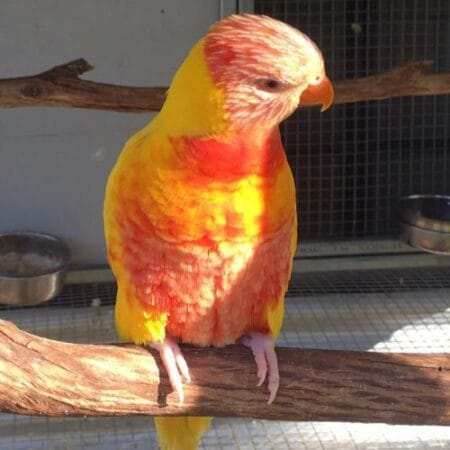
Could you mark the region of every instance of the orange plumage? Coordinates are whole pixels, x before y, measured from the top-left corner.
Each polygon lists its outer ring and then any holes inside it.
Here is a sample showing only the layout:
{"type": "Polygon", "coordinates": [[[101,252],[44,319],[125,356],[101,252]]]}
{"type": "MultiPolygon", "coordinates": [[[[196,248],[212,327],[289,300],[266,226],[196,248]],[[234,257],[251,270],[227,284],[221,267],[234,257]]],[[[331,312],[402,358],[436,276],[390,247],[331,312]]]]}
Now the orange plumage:
{"type": "MultiPolygon", "coordinates": [[[[327,84],[320,52],[310,40],[297,31],[272,19],[255,16],[233,16],[215,25],[193,49],[175,76],[162,111],[151,123],[128,142],[109,179],[106,194],[104,216],[109,259],[118,283],[116,314],[117,329],[122,338],[136,343],[153,345],[159,349],[177,346],[168,338],[193,344],[222,346],[233,343],[245,335],[269,336],[269,344],[279,333],[283,316],[283,302],[296,246],[296,216],[295,187],[279,136],[278,123],[296,108],[300,98],[310,85],[327,84]]],[[[163,449],[194,448],[204,426],[195,422],[158,419],[159,435],[163,449]],[[183,431],[197,429],[198,436],[189,444],[183,443],[183,431]]],[[[171,380],[181,396],[178,373],[174,373],[171,380]]],[[[328,84],[328,97],[317,101],[330,102],[328,84]]]]}
{"type": "MultiPolygon", "coordinates": [[[[168,317],[165,331],[185,342],[201,345],[224,345],[232,343],[249,330],[270,331],[267,319],[267,310],[281,300],[288,281],[292,254],[295,244],[295,202],[293,182],[277,135],[266,144],[266,149],[260,149],[260,158],[266,158],[265,152],[280,153],[278,162],[268,169],[262,164],[263,175],[235,175],[242,170],[241,166],[228,170],[222,169],[221,176],[231,180],[219,181],[192,164],[185,164],[184,157],[191,158],[193,143],[171,141],[170,153],[181,153],[167,162],[169,168],[155,162],[152,154],[160,151],[157,145],[149,145],[143,140],[140,147],[134,146],[124,165],[119,165],[112,179],[114,185],[108,219],[109,232],[114,234],[114,244],[109,247],[110,262],[117,274],[120,290],[127,289],[126,297],[134,299],[131,306],[168,317]],[[121,282],[125,277],[127,281],[124,287],[121,282]]],[[[165,338],[162,330],[150,338],[154,340],[165,338]]],[[[214,151],[225,151],[220,144],[214,151]]]]}

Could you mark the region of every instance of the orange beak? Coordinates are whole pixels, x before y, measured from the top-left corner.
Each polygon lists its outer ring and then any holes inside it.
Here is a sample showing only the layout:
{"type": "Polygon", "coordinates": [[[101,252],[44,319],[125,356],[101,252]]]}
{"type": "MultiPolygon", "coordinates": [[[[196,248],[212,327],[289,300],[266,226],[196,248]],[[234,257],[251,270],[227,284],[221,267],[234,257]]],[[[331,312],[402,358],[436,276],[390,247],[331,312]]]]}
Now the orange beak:
{"type": "Polygon", "coordinates": [[[334,89],[332,84],[328,77],[325,76],[318,84],[310,84],[307,88],[301,95],[300,99],[299,106],[311,106],[320,104],[322,106],[320,111],[324,111],[329,108],[332,104],[334,97],[334,89]]]}

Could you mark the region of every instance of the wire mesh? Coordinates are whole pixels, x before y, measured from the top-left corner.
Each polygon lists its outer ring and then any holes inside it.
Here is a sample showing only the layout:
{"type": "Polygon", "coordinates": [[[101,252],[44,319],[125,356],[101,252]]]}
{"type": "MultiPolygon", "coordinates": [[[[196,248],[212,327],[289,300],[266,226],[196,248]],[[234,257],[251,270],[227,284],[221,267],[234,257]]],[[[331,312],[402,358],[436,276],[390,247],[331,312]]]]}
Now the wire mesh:
{"type": "MultiPolygon", "coordinates": [[[[323,295],[345,293],[367,294],[381,292],[407,292],[425,289],[441,289],[450,288],[450,266],[429,266],[431,267],[369,270],[357,271],[336,271],[301,273],[293,273],[288,287],[287,296],[293,297],[323,294],[323,295]]],[[[7,310],[40,314],[39,310],[43,309],[74,308],[90,307],[94,309],[103,306],[108,306],[114,304],[117,290],[116,282],[105,282],[66,284],[61,294],[50,302],[26,308],[0,305],[0,312],[7,310]]]]}
{"type": "MultiPolygon", "coordinates": [[[[450,120],[448,96],[427,96],[363,102],[345,105],[337,105],[322,115],[318,111],[300,110],[284,124],[282,129],[285,145],[297,184],[301,235],[303,239],[313,238],[332,239],[376,236],[383,237],[396,235],[395,205],[400,196],[425,193],[448,194],[450,186],[449,129],[450,120]]],[[[450,59],[449,42],[450,1],[440,0],[254,0],[255,12],[272,16],[291,24],[310,35],[324,52],[328,72],[333,80],[365,76],[380,73],[408,60],[433,60],[437,70],[448,68],[450,59]]]]}
{"type": "MultiPolygon", "coordinates": [[[[295,276],[291,283],[286,304],[286,317],[279,344],[296,347],[411,352],[446,352],[450,345],[450,267],[427,267],[415,269],[377,270],[344,272],[310,273],[295,276]]],[[[233,419],[216,419],[212,428],[203,439],[202,449],[309,449],[405,449],[450,448],[450,427],[422,427],[310,422],[304,423],[264,421],[233,419]]],[[[32,418],[0,414],[0,448],[11,450],[55,450],[96,449],[113,450],[157,448],[151,418],[32,418]]],[[[22,328],[37,334],[73,342],[103,343],[116,341],[113,323],[114,282],[66,286],[61,296],[47,305],[28,308],[4,308],[0,310],[0,317],[12,321],[22,328]]]]}

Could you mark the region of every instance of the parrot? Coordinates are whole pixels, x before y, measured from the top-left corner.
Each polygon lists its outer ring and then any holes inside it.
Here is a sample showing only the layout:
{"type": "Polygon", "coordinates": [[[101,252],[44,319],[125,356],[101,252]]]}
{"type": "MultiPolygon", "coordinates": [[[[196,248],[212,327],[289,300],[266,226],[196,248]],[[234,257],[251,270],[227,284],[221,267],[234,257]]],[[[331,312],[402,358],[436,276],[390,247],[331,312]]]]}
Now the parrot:
{"type": "MultiPolygon", "coordinates": [[[[183,384],[191,381],[189,368],[179,344],[185,343],[201,347],[219,347],[239,343],[251,349],[256,365],[257,386],[267,382],[269,404],[275,400],[280,381],[275,345],[283,321],[285,297],[297,246],[297,217],[295,184],[281,140],[279,124],[301,105],[322,105],[322,111],[331,106],[335,92],[327,75],[321,51],[307,35],[285,23],[266,16],[250,14],[236,14],[216,22],[192,48],[172,79],[161,110],[146,126],[127,141],[110,174],[106,186],[103,219],[108,260],[117,282],[115,317],[117,333],[122,340],[154,349],[159,353],[172,387],[181,403],[184,399],[183,384]]],[[[165,450],[195,450],[212,419],[208,417],[154,417],[159,446],[165,450]]]]}

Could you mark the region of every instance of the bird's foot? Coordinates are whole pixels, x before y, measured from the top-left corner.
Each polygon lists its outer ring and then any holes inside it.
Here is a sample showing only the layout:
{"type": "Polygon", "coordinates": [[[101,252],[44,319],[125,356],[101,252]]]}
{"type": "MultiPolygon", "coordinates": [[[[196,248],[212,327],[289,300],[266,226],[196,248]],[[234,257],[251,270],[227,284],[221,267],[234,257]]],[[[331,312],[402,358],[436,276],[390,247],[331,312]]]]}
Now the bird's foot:
{"type": "Polygon", "coordinates": [[[257,371],[258,381],[257,386],[261,386],[267,377],[268,383],[269,397],[268,404],[271,404],[275,399],[279,386],[279,371],[277,357],[275,350],[273,338],[270,335],[256,332],[252,332],[242,338],[241,342],[252,350],[257,367],[257,371]]]}
{"type": "Polygon", "coordinates": [[[174,339],[170,337],[166,337],[164,341],[160,343],[154,343],[150,344],[150,347],[158,350],[162,361],[168,374],[171,385],[173,389],[178,395],[180,403],[184,402],[184,396],[182,376],[187,384],[191,382],[188,366],[179,346],[174,339]]]}

